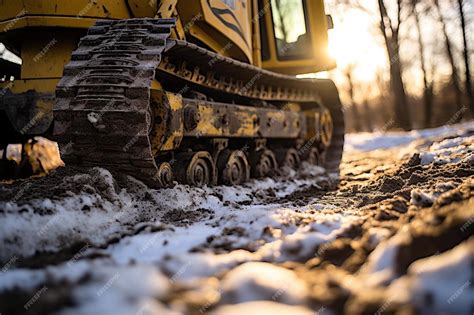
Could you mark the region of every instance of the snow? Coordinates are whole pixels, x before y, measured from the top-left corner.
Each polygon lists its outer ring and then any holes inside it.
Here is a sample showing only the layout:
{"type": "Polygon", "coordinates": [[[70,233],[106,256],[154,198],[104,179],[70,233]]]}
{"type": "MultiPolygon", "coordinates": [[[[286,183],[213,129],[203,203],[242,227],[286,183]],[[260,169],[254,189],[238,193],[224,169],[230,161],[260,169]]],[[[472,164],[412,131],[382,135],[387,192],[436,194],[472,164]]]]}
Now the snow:
{"type": "Polygon", "coordinates": [[[472,275],[474,256],[474,238],[471,239],[442,254],[430,257],[416,261],[409,267],[407,275],[397,280],[390,286],[388,294],[402,300],[408,300],[422,310],[421,314],[467,314],[472,311],[474,304],[474,289],[472,275]],[[472,273],[460,272],[470,270],[472,273]]]}
{"type": "Polygon", "coordinates": [[[92,112],[87,115],[87,117],[88,121],[92,124],[94,125],[97,124],[101,117],[99,114],[92,112]]]}
{"type": "Polygon", "coordinates": [[[339,236],[344,234],[348,230],[357,222],[355,216],[345,216],[330,214],[319,213],[312,219],[316,222],[305,226],[299,227],[294,233],[290,233],[278,240],[266,243],[258,252],[266,261],[281,262],[295,260],[299,257],[303,257],[307,258],[313,255],[317,250],[318,245],[323,244],[335,239],[339,236]]]}
{"type": "Polygon", "coordinates": [[[423,165],[432,164],[430,163],[439,164],[455,163],[464,162],[468,162],[470,158],[469,156],[463,158],[462,160],[461,156],[464,156],[467,150],[473,151],[474,147],[474,137],[459,137],[457,138],[449,139],[439,142],[432,144],[429,149],[428,152],[424,152],[420,155],[421,159],[421,164],[423,165]]]}
{"type": "MultiPolygon", "coordinates": [[[[270,226],[281,231],[280,235],[268,241],[254,252],[243,250],[235,250],[229,253],[217,254],[207,252],[181,255],[183,248],[190,248],[185,245],[173,245],[174,256],[164,262],[169,274],[180,274],[180,280],[191,280],[196,278],[220,274],[244,262],[256,261],[279,262],[289,261],[314,255],[317,246],[338,237],[352,227],[354,218],[350,216],[330,215],[322,213],[311,214],[307,213],[300,214],[304,218],[312,217],[316,221],[325,222],[311,225],[305,225],[298,227],[293,223],[288,222],[288,213],[292,210],[285,208],[262,212],[257,207],[253,213],[246,213],[235,221],[228,221],[223,227],[235,227],[234,223],[245,226],[251,220],[252,226],[247,236],[240,236],[238,241],[242,243],[254,243],[259,240],[265,227],[270,226]]],[[[134,259],[141,261],[148,257],[133,254],[134,259]]],[[[194,240],[183,238],[182,241],[193,244],[194,240]]],[[[122,257],[118,256],[117,261],[123,262],[122,257]]],[[[157,251],[153,253],[164,257],[157,251]]],[[[128,249],[134,251],[133,246],[128,249]]]]}
{"type": "Polygon", "coordinates": [[[21,287],[27,289],[31,289],[41,284],[47,278],[43,272],[31,272],[30,270],[20,269],[14,269],[0,273],[0,291],[6,291],[11,290],[17,287],[21,284],[21,287]]]}
{"type": "Polygon", "coordinates": [[[385,228],[375,227],[371,227],[368,232],[371,246],[375,247],[381,243],[384,240],[388,239],[391,235],[392,234],[389,229],[385,228]]]}
{"type": "Polygon", "coordinates": [[[37,287],[46,280],[58,283],[72,284],[86,282],[73,291],[73,297],[79,306],[61,311],[61,314],[135,314],[145,306],[154,310],[161,314],[174,314],[156,301],[156,299],[164,298],[169,291],[171,284],[168,278],[152,265],[143,265],[117,266],[109,261],[104,260],[88,261],[83,260],[72,264],[67,263],[56,266],[50,266],[43,270],[36,270],[16,269],[0,275],[0,292],[15,288],[32,289],[37,287]]]}
{"type": "Polygon", "coordinates": [[[170,288],[170,283],[166,277],[150,265],[135,265],[126,267],[103,267],[97,270],[91,270],[92,274],[91,279],[87,285],[81,287],[74,292],[74,296],[80,306],[77,308],[64,310],[61,314],[104,314],[108,313],[121,314],[135,314],[146,305],[149,305],[155,309],[161,309],[166,314],[163,306],[153,300],[163,298],[170,288]]]}
{"type": "Polygon", "coordinates": [[[474,153],[471,153],[466,156],[466,157],[461,160],[462,163],[470,164],[470,165],[474,166],[474,153]]]}
{"type": "MultiPolygon", "coordinates": [[[[287,180],[263,179],[238,187],[191,188],[180,184],[172,189],[154,190],[147,189],[148,199],[143,200],[143,185],[137,183],[127,188],[118,189],[110,173],[102,168],[95,168],[88,174],[79,174],[65,180],[80,185],[100,184],[101,190],[89,189],[57,199],[34,199],[26,205],[14,200],[3,204],[6,211],[0,214],[0,241],[4,244],[0,256],[3,261],[8,261],[12,256],[27,257],[35,254],[36,250],[53,251],[64,248],[79,240],[87,244],[68,261],[39,271],[14,268],[1,275],[0,292],[13,288],[33,289],[46,281],[76,283],[73,293],[77,306],[62,310],[61,314],[85,314],[96,313],[133,314],[138,312],[166,314],[174,312],[157,301],[173,283],[189,283],[203,278],[224,275],[234,268],[222,288],[223,296],[231,300],[245,301],[236,279],[241,271],[238,266],[248,270],[246,289],[265,290],[267,298],[296,304],[305,299],[305,288],[292,272],[261,261],[282,261],[310,255],[318,245],[335,238],[351,226],[352,217],[324,213],[325,207],[315,202],[304,207],[286,206],[276,203],[268,203],[267,199],[283,197],[327,179],[322,168],[307,167],[297,179],[287,180]],[[185,213],[198,215],[206,208],[213,214],[209,218],[177,226],[166,223],[170,213],[179,210],[185,213]],[[218,236],[225,242],[230,242],[236,249],[226,253],[216,253],[212,251],[195,252],[191,249],[206,243],[210,236],[218,236]],[[232,230],[247,226],[245,235],[220,235],[225,229],[232,230]],[[120,238],[118,242],[100,250],[101,245],[113,238],[120,238]],[[262,240],[263,231],[269,227],[276,233],[264,237],[266,242],[262,240]],[[292,289],[287,292],[279,291],[281,283],[287,283],[292,289]],[[107,258],[91,260],[84,259],[90,255],[99,255],[107,258]],[[238,248],[253,244],[254,252],[238,248]],[[265,275],[253,284],[253,275],[265,275]],[[85,283],[77,284],[84,276],[88,279],[85,283]],[[257,264],[272,268],[263,273],[263,266],[257,264]],[[18,242],[7,242],[15,238],[18,242]]],[[[302,308],[291,308],[275,303],[270,309],[294,314],[307,312],[302,308]]]]}
{"type": "Polygon", "coordinates": [[[250,302],[233,305],[229,305],[223,306],[219,308],[215,311],[210,314],[213,315],[237,315],[248,314],[271,315],[315,315],[314,311],[308,309],[303,307],[295,306],[290,306],[278,303],[266,301],[257,301],[253,302],[250,302]]]}
{"type": "Polygon", "coordinates": [[[235,268],[225,275],[222,281],[223,302],[237,303],[261,300],[273,300],[288,304],[294,305],[303,304],[308,294],[305,283],[299,279],[293,271],[267,263],[261,262],[247,262],[235,268]]]}
{"type": "Polygon", "coordinates": [[[117,263],[125,264],[137,260],[137,256],[140,262],[151,262],[161,260],[164,256],[172,254],[176,255],[185,254],[192,248],[202,243],[210,236],[219,232],[220,228],[214,228],[205,223],[196,223],[192,228],[186,227],[179,227],[172,230],[167,230],[162,232],[141,234],[125,238],[115,245],[110,246],[105,252],[111,256],[117,263]],[[163,246],[163,241],[167,241],[167,245],[163,246]]]}
{"type": "Polygon", "coordinates": [[[377,286],[382,285],[391,281],[397,276],[395,273],[395,260],[401,245],[409,241],[410,235],[408,229],[405,225],[401,230],[392,237],[387,240],[381,242],[369,256],[367,262],[360,271],[367,285],[372,286],[377,286]]]}
{"type": "MultiPolygon", "coordinates": [[[[474,121],[470,121],[464,123],[436,128],[420,130],[416,130],[409,132],[382,132],[366,133],[348,134],[346,137],[345,150],[350,151],[367,151],[397,147],[407,145],[417,140],[425,138],[457,136],[466,132],[466,130],[474,130],[474,121]]],[[[453,145],[452,143],[444,145],[453,145]]]]}
{"type": "MultiPolygon", "coordinates": [[[[278,200],[330,180],[322,168],[304,165],[295,178],[253,180],[245,185],[233,187],[224,186],[197,188],[179,185],[171,189],[154,190],[131,178],[127,187],[119,187],[109,171],[96,167],[88,173],[69,176],[60,184],[82,187],[80,191],[71,190],[64,198],[35,198],[25,204],[20,197],[0,204],[0,234],[2,271],[0,275],[0,292],[18,288],[33,290],[47,282],[69,284],[76,305],[59,311],[63,314],[181,314],[179,306],[162,304],[177,287],[196,286],[205,291],[200,281],[216,282],[209,295],[223,296],[219,305],[208,312],[215,314],[315,314],[315,312],[299,305],[307,303],[310,290],[296,272],[280,265],[289,262],[304,262],[319,255],[321,248],[362,224],[361,215],[348,206],[341,215],[338,206],[321,202],[317,196],[308,199],[304,206],[278,200]],[[67,261],[40,269],[16,268],[10,261],[34,256],[38,252],[59,252],[78,242],[86,244],[67,261]],[[183,212],[183,217],[173,216],[183,212]]],[[[469,270],[474,250],[472,241],[436,257],[416,261],[409,268],[408,274],[397,280],[395,261],[401,245],[408,241],[410,234],[405,227],[396,232],[380,226],[369,230],[370,245],[375,248],[353,282],[360,289],[388,286],[393,294],[437,313],[466,310],[472,299],[472,287],[462,270],[469,270]],[[425,297],[428,293],[435,297],[433,304],[427,306],[425,297]]],[[[450,128],[441,128],[424,131],[370,135],[349,135],[347,143],[350,150],[362,151],[410,144],[418,138],[460,133],[457,129],[474,127],[472,123],[450,128]]],[[[473,163],[473,136],[449,139],[432,144],[426,153],[420,153],[421,165],[427,166],[433,163],[473,163]]],[[[410,204],[417,206],[426,206],[434,203],[439,195],[456,186],[448,181],[432,189],[418,188],[412,190],[410,204]]],[[[318,314],[329,313],[324,309],[319,309],[318,314]]]]}
{"type": "Polygon", "coordinates": [[[124,231],[122,224],[134,221],[143,209],[136,208],[137,201],[126,191],[115,192],[113,188],[112,176],[108,171],[96,168],[98,177],[105,186],[105,190],[111,199],[105,198],[98,193],[89,194],[81,193],[52,202],[50,199],[36,199],[27,204],[20,204],[16,201],[0,202],[0,207],[5,208],[5,213],[0,214],[0,241],[3,245],[0,254],[0,261],[6,260],[15,255],[25,257],[33,255],[37,251],[51,251],[70,246],[77,242],[85,242],[95,245],[101,245],[108,236],[124,231]],[[13,239],[18,240],[15,242],[7,241],[13,239]],[[90,207],[89,211],[83,210],[90,207]]]}
{"type": "Polygon", "coordinates": [[[416,206],[424,207],[429,206],[431,206],[434,202],[436,198],[433,193],[429,192],[425,192],[419,189],[413,189],[411,192],[411,196],[410,203],[416,206]]]}
{"type": "Polygon", "coordinates": [[[436,201],[443,193],[455,188],[456,184],[452,181],[443,182],[439,183],[433,187],[429,190],[424,190],[416,188],[411,191],[411,195],[410,204],[420,207],[427,207],[433,205],[436,201]]]}

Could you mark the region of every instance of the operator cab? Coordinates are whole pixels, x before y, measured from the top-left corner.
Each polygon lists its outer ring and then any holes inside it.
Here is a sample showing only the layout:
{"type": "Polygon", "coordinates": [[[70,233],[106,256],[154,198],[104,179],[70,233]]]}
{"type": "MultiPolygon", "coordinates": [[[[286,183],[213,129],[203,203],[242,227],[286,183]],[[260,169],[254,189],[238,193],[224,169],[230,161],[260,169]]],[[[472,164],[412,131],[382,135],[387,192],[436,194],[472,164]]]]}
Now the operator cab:
{"type": "Polygon", "coordinates": [[[288,74],[299,74],[329,70],[335,66],[335,61],[328,55],[328,42],[327,31],[329,27],[328,20],[325,14],[322,1],[302,0],[258,0],[259,12],[263,12],[262,18],[260,18],[261,52],[263,68],[273,71],[288,74]]]}

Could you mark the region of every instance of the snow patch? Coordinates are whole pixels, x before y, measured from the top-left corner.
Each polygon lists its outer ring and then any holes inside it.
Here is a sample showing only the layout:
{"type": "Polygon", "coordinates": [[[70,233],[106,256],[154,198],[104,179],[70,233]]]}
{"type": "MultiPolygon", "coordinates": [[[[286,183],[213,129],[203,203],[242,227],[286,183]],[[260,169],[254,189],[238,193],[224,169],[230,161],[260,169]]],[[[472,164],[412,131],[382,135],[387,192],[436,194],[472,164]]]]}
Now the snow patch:
{"type": "Polygon", "coordinates": [[[410,302],[418,307],[422,314],[469,314],[472,310],[474,303],[474,287],[472,281],[472,266],[474,259],[474,238],[471,239],[442,254],[418,260],[410,265],[407,275],[393,282],[390,286],[388,292],[389,296],[396,297],[404,302],[410,302]],[[471,270],[471,274],[464,272],[463,271],[471,270]]]}
{"type": "Polygon", "coordinates": [[[233,305],[227,305],[219,307],[219,308],[211,313],[211,315],[237,315],[248,314],[271,315],[315,315],[314,311],[300,306],[291,306],[283,304],[273,302],[263,301],[257,301],[253,302],[242,303],[233,305]]]}
{"type": "Polygon", "coordinates": [[[175,314],[159,303],[157,299],[164,299],[169,292],[172,283],[153,265],[144,265],[140,264],[125,266],[117,266],[103,259],[93,261],[87,260],[79,261],[73,264],[67,263],[56,266],[51,266],[41,270],[34,270],[18,269],[6,272],[0,275],[0,293],[17,287],[26,290],[33,290],[41,284],[52,285],[59,283],[65,283],[73,286],[72,297],[77,303],[76,307],[63,309],[59,314],[136,314],[140,311],[158,311],[158,314],[175,314]]]}
{"type": "Polygon", "coordinates": [[[421,160],[421,165],[436,164],[443,164],[464,162],[464,159],[468,159],[469,162],[469,156],[465,157],[466,154],[474,148],[474,136],[469,137],[461,137],[450,139],[435,143],[431,145],[428,152],[423,152],[420,154],[421,160]]]}
{"type": "Polygon", "coordinates": [[[73,296],[79,306],[71,309],[63,310],[60,314],[135,314],[142,310],[160,310],[159,314],[165,314],[172,313],[167,311],[165,307],[155,300],[164,298],[170,287],[169,279],[164,276],[152,265],[134,265],[125,267],[103,266],[99,269],[91,270],[91,279],[74,291],[73,296]]]}
{"type": "Polygon", "coordinates": [[[223,301],[229,303],[237,303],[261,300],[272,300],[294,305],[303,304],[308,294],[305,283],[297,277],[293,271],[267,263],[259,262],[249,262],[241,265],[227,273],[222,282],[223,301]]]}
{"type": "Polygon", "coordinates": [[[265,261],[281,262],[302,259],[306,259],[311,256],[318,255],[318,246],[331,241],[342,235],[355,224],[355,218],[351,216],[345,216],[330,214],[319,214],[312,219],[316,222],[311,224],[302,226],[296,229],[295,232],[287,234],[283,237],[273,242],[269,242],[262,246],[256,253],[262,256],[265,261]]]}
{"type": "Polygon", "coordinates": [[[379,286],[388,283],[396,278],[395,270],[396,264],[396,258],[398,254],[400,246],[410,240],[410,234],[408,230],[408,227],[404,226],[401,231],[400,231],[392,237],[385,241],[382,241],[369,256],[366,264],[361,267],[361,276],[369,286],[379,286]]]}
{"type": "MultiPolygon", "coordinates": [[[[345,150],[350,151],[367,151],[397,147],[411,143],[419,139],[425,138],[457,136],[464,133],[469,130],[474,130],[474,122],[470,121],[470,122],[436,128],[420,130],[416,130],[409,132],[384,132],[364,133],[350,134],[346,135],[345,150]]],[[[447,140],[436,149],[449,148],[456,145],[456,140],[452,141],[447,140]]]]}
{"type": "Polygon", "coordinates": [[[416,206],[425,207],[430,206],[435,202],[436,198],[434,194],[432,193],[423,191],[419,189],[413,189],[411,192],[411,196],[410,203],[416,206]]]}

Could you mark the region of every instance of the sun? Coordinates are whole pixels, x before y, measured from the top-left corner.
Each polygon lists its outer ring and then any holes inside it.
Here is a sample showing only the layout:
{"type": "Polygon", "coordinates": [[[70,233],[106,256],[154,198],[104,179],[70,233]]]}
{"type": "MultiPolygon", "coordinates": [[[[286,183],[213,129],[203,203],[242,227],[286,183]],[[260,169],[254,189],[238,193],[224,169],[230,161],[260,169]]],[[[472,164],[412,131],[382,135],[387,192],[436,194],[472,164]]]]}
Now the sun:
{"type": "Polygon", "coordinates": [[[356,10],[350,10],[345,13],[343,18],[335,24],[335,28],[329,31],[329,51],[331,55],[337,62],[339,68],[344,69],[351,65],[355,67],[353,76],[360,81],[371,81],[376,79],[376,70],[387,65],[387,58],[384,48],[371,31],[374,28],[369,19],[369,22],[366,15],[356,10]]]}

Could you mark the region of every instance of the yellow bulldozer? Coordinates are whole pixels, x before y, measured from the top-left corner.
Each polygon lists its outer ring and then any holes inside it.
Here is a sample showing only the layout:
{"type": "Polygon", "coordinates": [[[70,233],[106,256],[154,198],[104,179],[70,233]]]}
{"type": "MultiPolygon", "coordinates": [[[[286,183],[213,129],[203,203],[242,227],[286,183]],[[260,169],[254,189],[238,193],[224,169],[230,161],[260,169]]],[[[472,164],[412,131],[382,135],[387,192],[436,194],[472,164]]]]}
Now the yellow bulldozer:
{"type": "Polygon", "coordinates": [[[178,182],[196,186],[219,184],[236,185],[250,179],[274,175],[281,167],[296,168],[304,161],[324,166],[331,172],[338,172],[344,141],[344,124],[342,108],[336,87],[331,80],[300,78],[298,74],[316,73],[334,68],[335,63],[328,53],[328,31],[333,21],[326,15],[323,0],[0,0],[0,42],[21,59],[21,63],[0,59],[0,106],[1,144],[22,143],[36,136],[43,136],[58,142],[62,159],[66,164],[81,167],[99,166],[134,176],[153,186],[166,187],[178,182]]]}

